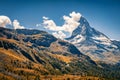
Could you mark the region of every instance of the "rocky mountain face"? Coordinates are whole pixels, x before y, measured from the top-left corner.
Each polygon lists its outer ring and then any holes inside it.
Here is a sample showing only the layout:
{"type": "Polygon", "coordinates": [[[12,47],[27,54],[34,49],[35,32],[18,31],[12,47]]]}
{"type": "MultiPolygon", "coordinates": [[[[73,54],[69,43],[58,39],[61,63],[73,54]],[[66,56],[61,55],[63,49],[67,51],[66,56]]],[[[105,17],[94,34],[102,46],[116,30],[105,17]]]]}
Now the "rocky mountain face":
{"type": "Polygon", "coordinates": [[[114,40],[112,40],[112,43],[118,47],[120,51],[120,41],[114,40]]]}
{"type": "Polygon", "coordinates": [[[81,17],[79,23],[80,21],[80,24],[72,33],[71,37],[67,38],[66,40],[67,40],[71,43],[75,45],[80,51],[86,55],[87,55],[93,59],[95,61],[100,62],[98,61],[103,62],[113,64],[119,63],[120,59],[120,44],[119,44],[120,42],[118,41],[113,41],[111,40],[104,34],[91,27],[88,22],[84,17],[81,17]]]}

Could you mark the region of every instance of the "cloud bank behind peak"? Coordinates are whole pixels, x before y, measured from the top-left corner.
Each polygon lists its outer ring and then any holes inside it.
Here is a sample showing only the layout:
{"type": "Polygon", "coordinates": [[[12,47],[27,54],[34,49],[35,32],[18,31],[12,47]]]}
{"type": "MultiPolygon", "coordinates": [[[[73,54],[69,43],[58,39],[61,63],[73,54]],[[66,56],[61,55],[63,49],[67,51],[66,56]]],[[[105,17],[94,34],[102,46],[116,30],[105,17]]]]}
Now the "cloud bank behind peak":
{"type": "Polygon", "coordinates": [[[79,21],[82,15],[79,13],[73,11],[73,12],[70,13],[69,16],[64,15],[63,17],[64,23],[63,25],[59,26],[57,26],[55,22],[51,19],[50,19],[47,17],[43,16],[43,21],[42,26],[46,29],[54,32],[52,33],[55,37],[63,39],[66,38],[67,35],[63,32],[67,32],[71,35],[73,31],[74,30],[80,25],[79,21]]]}

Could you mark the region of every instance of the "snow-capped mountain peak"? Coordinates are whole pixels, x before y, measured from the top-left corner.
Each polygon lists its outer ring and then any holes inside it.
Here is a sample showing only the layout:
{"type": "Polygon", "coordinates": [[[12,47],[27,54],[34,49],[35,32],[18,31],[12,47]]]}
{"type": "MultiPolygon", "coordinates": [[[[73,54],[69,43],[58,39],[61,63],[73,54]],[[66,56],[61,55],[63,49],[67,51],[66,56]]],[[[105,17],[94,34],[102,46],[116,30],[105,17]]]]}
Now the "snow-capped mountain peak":
{"type": "Polygon", "coordinates": [[[91,27],[86,19],[82,16],[80,19],[80,24],[72,33],[71,37],[67,38],[66,40],[67,40],[75,45],[80,51],[89,56],[94,60],[97,61],[101,61],[109,63],[115,63],[119,62],[120,58],[120,50],[118,46],[119,45],[114,44],[112,40],[109,39],[106,35],[95,29],[91,27]]]}

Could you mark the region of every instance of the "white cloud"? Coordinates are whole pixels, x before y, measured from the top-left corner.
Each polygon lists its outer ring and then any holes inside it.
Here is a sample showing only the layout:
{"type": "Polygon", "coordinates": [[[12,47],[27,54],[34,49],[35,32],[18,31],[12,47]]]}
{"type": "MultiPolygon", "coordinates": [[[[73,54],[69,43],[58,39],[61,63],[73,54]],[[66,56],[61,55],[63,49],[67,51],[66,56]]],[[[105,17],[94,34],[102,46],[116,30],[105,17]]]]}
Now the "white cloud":
{"type": "Polygon", "coordinates": [[[0,27],[6,27],[6,25],[11,24],[11,21],[9,17],[5,16],[0,16],[0,27]]]}
{"type": "Polygon", "coordinates": [[[43,16],[43,23],[42,24],[43,24],[44,28],[48,29],[48,30],[51,30],[51,31],[58,31],[58,32],[54,33],[54,35],[59,35],[59,37],[61,32],[63,33],[62,31],[64,31],[64,32],[69,32],[70,33],[70,35],[72,34],[73,30],[75,30],[80,25],[79,21],[81,17],[81,14],[80,13],[73,12],[69,14],[69,16],[67,16],[65,15],[63,16],[63,19],[65,21],[64,24],[62,26],[57,26],[55,22],[47,17],[43,16]],[[59,32],[60,30],[61,32],[59,32]]]}
{"type": "Polygon", "coordinates": [[[69,14],[73,20],[78,21],[80,20],[81,14],[79,13],[77,13],[73,11],[73,12],[69,14]]]}
{"type": "Polygon", "coordinates": [[[43,26],[40,24],[36,24],[36,27],[43,26]]]}
{"type": "Polygon", "coordinates": [[[65,35],[62,31],[58,31],[53,33],[52,34],[57,38],[63,39],[66,38],[66,33],[65,35]]]}
{"type": "Polygon", "coordinates": [[[42,18],[46,20],[50,18],[43,16],[42,18]]]}
{"type": "Polygon", "coordinates": [[[13,24],[14,29],[24,29],[26,27],[19,25],[21,24],[17,21],[19,20],[15,20],[14,19],[13,24]]]}
{"type": "Polygon", "coordinates": [[[43,19],[43,24],[45,28],[50,30],[57,31],[57,27],[54,21],[52,20],[45,19],[44,21],[43,19]]]}
{"type": "Polygon", "coordinates": [[[9,17],[5,16],[0,16],[0,27],[7,27],[5,26],[9,25],[13,26],[14,29],[24,29],[25,27],[20,25],[20,23],[16,20],[15,20],[12,22],[9,17]]]}
{"type": "MultiPolygon", "coordinates": [[[[45,23],[49,18],[44,16],[42,17],[43,19],[43,23],[45,20],[45,23]]],[[[36,24],[36,27],[40,27],[44,24],[36,24]]],[[[43,25],[47,24],[46,22],[45,24],[43,25]]]]}

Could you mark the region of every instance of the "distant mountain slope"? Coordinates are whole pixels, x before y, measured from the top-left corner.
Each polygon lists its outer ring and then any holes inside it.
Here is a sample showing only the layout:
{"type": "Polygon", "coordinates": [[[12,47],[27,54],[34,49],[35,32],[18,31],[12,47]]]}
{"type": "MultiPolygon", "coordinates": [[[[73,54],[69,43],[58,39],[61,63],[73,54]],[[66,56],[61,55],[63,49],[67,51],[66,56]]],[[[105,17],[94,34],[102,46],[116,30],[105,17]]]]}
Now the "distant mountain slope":
{"type": "MultiPolygon", "coordinates": [[[[80,19],[80,24],[72,33],[71,37],[67,38],[66,40],[67,40],[71,43],[75,45],[80,51],[86,55],[87,55],[93,59],[95,61],[101,61],[103,62],[112,64],[119,63],[120,59],[120,44],[116,44],[116,42],[111,40],[104,34],[91,27],[86,19],[82,16],[80,19]]],[[[120,43],[119,41],[118,43],[120,43]]]]}

